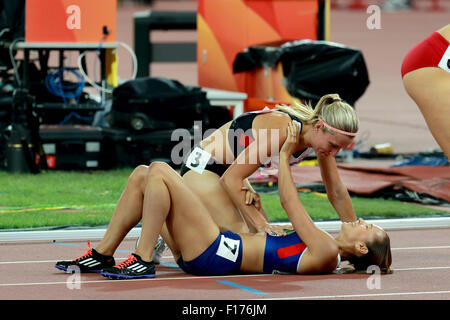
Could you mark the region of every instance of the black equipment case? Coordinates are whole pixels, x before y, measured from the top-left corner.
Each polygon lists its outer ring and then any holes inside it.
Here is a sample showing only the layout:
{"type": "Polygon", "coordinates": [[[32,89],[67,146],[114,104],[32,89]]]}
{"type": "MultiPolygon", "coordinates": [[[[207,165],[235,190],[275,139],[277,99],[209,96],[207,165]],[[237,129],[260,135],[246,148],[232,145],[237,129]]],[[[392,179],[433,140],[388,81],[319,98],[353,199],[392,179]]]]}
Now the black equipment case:
{"type": "Polygon", "coordinates": [[[202,91],[200,87],[192,86],[186,86],[175,80],[157,77],[151,78],[140,78],[128,81],[114,89],[113,96],[113,102],[109,119],[110,126],[132,129],[135,131],[147,130],[145,131],[181,128],[192,128],[194,121],[198,120],[208,122],[207,116],[210,106],[206,93],[202,91]]]}
{"type": "Polygon", "coordinates": [[[149,132],[135,133],[123,129],[76,125],[40,125],[40,137],[48,169],[105,169],[125,167],[133,167],[143,164],[147,165],[152,161],[164,161],[176,167],[182,163],[176,160],[182,157],[178,151],[188,152],[192,146],[193,131],[189,130],[185,135],[184,140],[176,139],[172,140],[173,130],[160,130],[149,132]],[[172,155],[173,150],[178,152],[172,155]]]}
{"type": "Polygon", "coordinates": [[[113,152],[112,147],[105,139],[105,133],[103,128],[90,126],[76,125],[40,125],[40,136],[43,149],[47,162],[48,169],[88,169],[109,168],[113,166],[112,159],[113,152]]]}

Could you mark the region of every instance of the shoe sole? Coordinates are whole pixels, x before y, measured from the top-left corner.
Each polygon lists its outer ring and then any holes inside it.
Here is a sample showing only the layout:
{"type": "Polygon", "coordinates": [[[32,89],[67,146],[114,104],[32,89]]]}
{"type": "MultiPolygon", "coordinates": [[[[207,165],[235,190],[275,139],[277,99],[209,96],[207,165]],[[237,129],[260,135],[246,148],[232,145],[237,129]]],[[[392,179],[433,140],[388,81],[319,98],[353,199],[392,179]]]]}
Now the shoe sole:
{"type": "MultiPolygon", "coordinates": [[[[55,269],[56,268],[65,272],[72,271],[69,273],[73,273],[72,274],[77,272],[77,271],[73,269],[69,270],[68,268],[64,267],[63,266],[55,265],[55,269]]],[[[101,273],[102,269],[98,269],[100,270],[81,271],[80,273],[101,273]]]]}
{"type": "Polygon", "coordinates": [[[157,275],[156,274],[146,275],[139,275],[133,276],[127,275],[123,275],[111,273],[108,273],[102,272],[101,275],[108,278],[113,280],[128,279],[148,278],[153,278],[157,275]]]}

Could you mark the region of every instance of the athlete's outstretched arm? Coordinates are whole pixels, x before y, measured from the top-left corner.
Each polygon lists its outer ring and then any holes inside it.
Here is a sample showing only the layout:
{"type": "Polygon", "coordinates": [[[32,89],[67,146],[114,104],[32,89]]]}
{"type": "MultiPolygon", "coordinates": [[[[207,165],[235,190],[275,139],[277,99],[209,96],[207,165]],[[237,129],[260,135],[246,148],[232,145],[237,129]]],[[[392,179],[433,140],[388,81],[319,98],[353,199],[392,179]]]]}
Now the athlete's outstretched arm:
{"type": "Polygon", "coordinates": [[[294,150],[296,137],[299,133],[298,128],[292,121],[288,127],[288,135],[284,144],[280,152],[280,158],[278,184],[280,199],[282,206],[286,212],[296,232],[308,248],[308,265],[303,264],[302,268],[304,272],[322,272],[332,270],[336,266],[338,250],[336,243],[329,235],[318,228],[314,223],[300,201],[293,180],[290,168],[289,160],[294,150]]]}
{"type": "Polygon", "coordinates": [[[342,222],[351,222],[356,221],[356,217],[350,196],[347,189],[343,183],[339,175],[337,167],[335,158],[331,156],[328,156],[324,158],[318,156],[318,160],[320,167],[321,174],[325,185],[328,198],[333,207],[338,214],[342,222]]]}

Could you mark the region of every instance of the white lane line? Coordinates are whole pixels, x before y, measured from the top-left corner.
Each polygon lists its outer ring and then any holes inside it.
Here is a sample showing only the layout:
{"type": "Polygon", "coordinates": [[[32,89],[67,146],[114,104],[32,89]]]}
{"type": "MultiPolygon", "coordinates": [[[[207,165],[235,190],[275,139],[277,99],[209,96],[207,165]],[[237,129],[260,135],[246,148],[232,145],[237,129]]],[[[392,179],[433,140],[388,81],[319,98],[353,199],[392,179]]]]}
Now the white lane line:
{"type": "Polygon", "coordinates": [[[312,296],[288,297],[277,298],[257,299],[260,300],[301,300],[324,299],[328,299],[351,298],[359,298],[374,297],[393,296],[416,295],[422,295],[445,294],[450,294],[450,290],[446,290],[442,291],[430,291],[408,292],[398,292],[366,294],[352,294],[334,295],[312,296]]]}
{"type": "MultiPolygon", "coordinates": [[[[245,275],[238,275],[216,276],[192,276],[176,277],[158,278],[144,279],[146,278],[140,279],[135,279],[113,280],[108,279],[102,280],[94,280],[90,281],[82,280],[81,279],[80,284],[100,283],[116,283],[124,281],[126,282],[141,281],[162,281],[185,280],[189,280],[196,279],[194,280],[213,279],[231,278],[240,277],[252,277],[273,276],[268,274],[247,274],[245,275]]],[[[44,285],[58,285],[62,284],[66,285],[68,281],[59,281],[57,282],[45,282],[23,283],[11,283],[1,284],[0,282],[0,287],[25,286],[44,285]]],[[[71,274],[67,274],[67,276],[71,276],[71,274]]]]}
{"type": "Polygon", "coordinates": [[[36,261],[10,261],[0,262],[0,265],[13,264],[26,264],[43,263],[56,263],[56,260],[38,260],[36,261]]]}
{"type": "MultiPolygon", "coordinates": [[[[411,247],[395,248],[391,248],[392,251],[415,250],[423,250],[444,249],[450,249],[450,246],[426,246],[422,247],[411,247]]],[[[57,259],[53,259],[55,260],[41,260],[19,261],[0,261],[0,265],[13,264],[20,264],[41,263],[56,263],[57,259]]],[[[166,255],[168,256],[164,256],[161,258],[168,259],[173,259],[173,255],[166,255]]],[[[123,260],[127,258],[125,258],[114,258],[117,260],[123,260]]],[[[440,268],[442,267],[437,267],[440,268]]],[[[400,269],[395,269],[398,270],[400,269]]]]}
{"type": "MultiPolygon", "coordinates": [[[[450,269],[450,266],[438,266],[436,267],[424,267],[404,268],[394,268],[394,272],[397,271],[409,271],[430,270],[435,270],[450,269]]],[[[5,262],[0,262],[0,265],[13,264],[21,264],[42,263],[55,263],[55,260],[42,260],[38,261],[25,261],[5,262]]],[[[125,260],[125,258],[119,258],[115,260],[125,260]]],[[[244,273],[242,276],[246,276],[244,273]]]]}
{"type": "Polygon", "coordinates": [[[450,249],[450,246],[425,246],[423,247],[413,247],[395,248],[391,248],[391,250],[419,250],[436,249],[450,249]]]}
{"type": "Polygon", "coordinates": [[[450,266],[444,266],[440,267],[424,267],[406,268],[393,268],[395,274],[396,271],[412,271],[429,270],[437,270],[450,269],[450,266]]]}
{"type": "MultiPolygon", "coordinates": [[[[55,263],[60,260],[56,259],[53,259],[55,260],[38,260],[32,261],[34,260],[28,261],[8,261],[0,262],[0,265],[15,264],[22,264],[41,263],[55,263]]],[[[173,259],[173,256],[169,255],[171,256],[164,256],[161,258],[168,259],[173,259]]],[[[127,259],[125,257],[121,257],[123,258],[116,258],[114,259],[118,261],[127,259]]],[[[62,260],[64,259],[59,259],[62,260]]]]}
{"type": "MultiPolygon", "coordinates": [[[[391,248],[392,251],[413,250],[423,250],[444,249],[450,249],[450,246],[427,246],[423,247],[411,247],[395,248],[391,248]]],[[[28,261],[0,261],[0,265],[13,264],[19,264],[40,263],[55,263],[59,259],[56,259],[52,260],[38,260],[32,261],[34,260],[28,261]]],[[[173,255],[162,256],[163,259],[173,259],[173,255]]],[[[117,260],[123,260],[127,258],[125,258],[114,258],[117,260]]]]}
{"type": "MultiPolygon", "coordinates": [[[[144,279],[111,280],[107,279],[103,280],[85,280],[80,282],[81,284],[98,283],[115,283],[119,281],[125,281],[129,282],[134,281],[159,281],[188,280],[197,279],[195,280],[208,279],[227,278],[244,277],[251,277],[274,276],[270,274],[241,274],[239,275],[213,276],[201,276],[203,277],[195,276],[171,277],[160,278],[144,279]]],[[[56,282],[16,283],[11,283],[1,284],[0,282],[0,287],[17,286],[49,285],[67,284],[65,280],[64,282],[56,282]]],[[[450,266],[440,266],[438,267],[426,267],[404,268],[394,268],[394,273],[400,271],[410,271],[433,270],[441,270],[450,269],[450,266]]],[[[69,276],[71,274],[66,274],[69,276]]]]}
{"type": "MultiPolygon", "coordinates": [[[[94,229],[67,230],[33,231],[10,231],[0,232],[0,242],[12,242],[53,240],[57,241],[68,240],[87,240],[102,239],[107,229],[94,229]]],[[[375,224],[386,230],[433,228],[450,228],[450,217],[444,216],[445,217],[416,218],[382,219],[369,219],[365,222],[375,224]]],[[[315,224],[321,229],[328,232],[339,231],[342,224],[340,221],[319,221],[315,224]]],[[[138,238],[141,232],[141,227],[135,227],[127,234],[126,238],[138,238]]],[[[274,224],[284,224],[278,222],[274,224]]]]}
{"type": "MultiPolygon", "coordinates": [[[[260,300],[302,300],[325,299],[359,298],[381,297],[388,296],[400,296],[423,295],[450,294],[450,290],[443,290],[439,291],[429,291],[407,292],[392,292],[384,293],[362,294],[352,294],[330,295],[308,296],[284,297],[278,298],[257,299],[260,300]]],[[[99,283],[115,283],[124,281],[128,282],[139,281],[147,281],[184,280],[199,279],[199,277],[174,277],[170,278],[137,279],[123,280],[108,280],[86,281],[81,281],[80,284],[99,283]]],[[[47,282],[25,283],[0,284],[0,287],[29,286],[40,285],[67,285],[67,280],[62,282],[47,282]]],[[[201,279],[216,278],[225,278],[240,277],[243,275],[234,275],[230,276],[223,276],[201,277],[201,279]]],[[[261,275],[245,275],[248,276],[268,276],[261,273],[261,275]]]]}

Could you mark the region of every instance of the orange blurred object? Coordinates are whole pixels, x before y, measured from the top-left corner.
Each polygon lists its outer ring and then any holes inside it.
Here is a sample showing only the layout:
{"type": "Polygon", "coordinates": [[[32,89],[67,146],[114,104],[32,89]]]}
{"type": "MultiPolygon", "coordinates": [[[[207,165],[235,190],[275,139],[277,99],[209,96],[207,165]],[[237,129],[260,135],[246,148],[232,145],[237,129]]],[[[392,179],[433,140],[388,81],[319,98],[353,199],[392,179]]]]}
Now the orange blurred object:
{"type": "Polygon", "coordinates": [[[273,43],[280,43],[296,40],[305,39],[318,40],[318,15],[319,7],[318,0],[305,0],[301,1],[285,0],[199,0],[198,5],[197,27],[198,35],[197,57],[198,65],[198,82],[200,86],[247,93],[249,98],[244,108],[244,112],[263,109],[265,105],[264,101],[281,101],[285,103],[291,103],[293,99],[282,84],[283,76],[281,62],[273,67],[265,67],[250,71],[237,73],[233,73],[233,64],[237,55],[252,46],[273,43]],[[259,107],[255,104],[258,100],[262,103],[259,107]]]}
{"type": "Polygon", "coordinates": [[[116,42],[116,22],[117,0],[112,0],[26,0],[25,27],[25,42],[116,42]]]}

